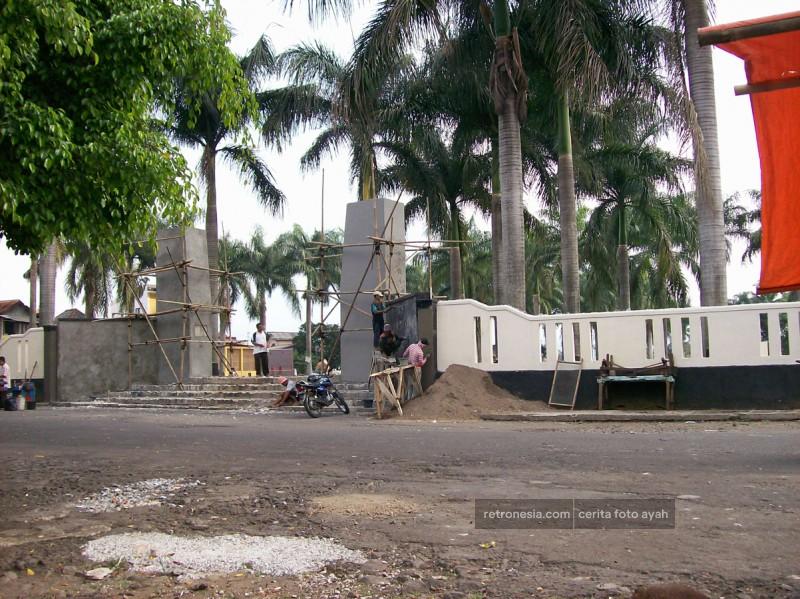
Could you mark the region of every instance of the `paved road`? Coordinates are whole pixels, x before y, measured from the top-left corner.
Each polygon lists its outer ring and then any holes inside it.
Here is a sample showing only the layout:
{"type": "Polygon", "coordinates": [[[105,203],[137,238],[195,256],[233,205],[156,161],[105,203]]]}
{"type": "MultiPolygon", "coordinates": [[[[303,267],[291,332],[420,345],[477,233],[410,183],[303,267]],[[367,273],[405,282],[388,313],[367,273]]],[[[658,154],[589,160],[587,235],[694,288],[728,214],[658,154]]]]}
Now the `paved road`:
{"type": "MultiPolygon", "coordinates": [[[[790,596],[800,574],[800,496],[800,427],[796,423],[600,424],[378,422],[361,418],[332,415],[315,420],[296,415],[127,410],[45,409],[32,413],[0,413],[0,449],[5,463],[31,464],[31,477],[36,477],[36,459],[50,464],[41,474],[76,479],[73,492],[117,482],[121,478],[187,475],[209,478],[232,476],[238,481],[293,482],[307,494],[377,491],[411,499],[432,508],[403,530],[375,525],[377,549],[404,546],[437,546],[437,555],[470,561],[482,556],[477,541],[498,540],[506,562],[518,559],[562,592],[608,580],[631,585],[656,579],[682,579],[722,592],[746,588],[748,596],[790,596]],[[608,497],[688,497],[678,501],[677,529],[669,531],[489,531],[477,531],[470,525],[474,498],[599,498],[608,497]],[[558,578],[571,580],[571,587],[558,587],[558,578]]],[[[33,505],[40,506],[57,499],[19,471],[0,473],[0,489],[9,500],[19,496],[21,480],[33,505]]]]}

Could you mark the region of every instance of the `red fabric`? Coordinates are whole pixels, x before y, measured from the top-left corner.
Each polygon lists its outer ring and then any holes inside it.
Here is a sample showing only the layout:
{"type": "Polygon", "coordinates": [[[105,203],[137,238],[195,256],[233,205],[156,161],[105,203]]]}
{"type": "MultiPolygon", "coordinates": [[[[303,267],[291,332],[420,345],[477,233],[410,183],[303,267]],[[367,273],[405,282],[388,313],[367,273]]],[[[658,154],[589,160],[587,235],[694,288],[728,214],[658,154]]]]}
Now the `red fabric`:
{"type": "MultiPolygon", "coordinates": [[[[800,87],[750,94],[760,158],[762,182],[762,202],[761,215],[762,225],[761,272],[758,293],[768,293],[800,288],[800,87]]],[[[748,83],[755,84],[776,80],[800,77],[800,30],[719,44],[719,47],[743,59],[748,83]]],[[[777,20],[800,16],[799,12],[740,23],[745,24],[777,20]]],[[[718,26],[705,29],[715,30],[718,26]]]]}

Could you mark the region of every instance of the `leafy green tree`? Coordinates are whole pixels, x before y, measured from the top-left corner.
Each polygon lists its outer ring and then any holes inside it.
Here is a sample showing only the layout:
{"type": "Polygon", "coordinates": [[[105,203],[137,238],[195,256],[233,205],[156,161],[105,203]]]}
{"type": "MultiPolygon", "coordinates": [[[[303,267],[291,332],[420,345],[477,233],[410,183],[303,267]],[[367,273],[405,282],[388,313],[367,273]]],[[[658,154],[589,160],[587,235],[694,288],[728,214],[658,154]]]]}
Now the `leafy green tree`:
{"type": "Polygon", "coordinates": [[[236,60],[227,47],[230,35],[218,5],[207,10],[197,1],[167,2],[160,0],[75,0],[71,2],[8,2],[0,12],[0,169],[0,234],[14,250],[39,253],[56,237],[87,243],[96,250],[119,251],[124,240],[153,236],[159,216],[182,223],[193,217],[196,196],[185,160],[159,127],[152,126],[155,113],[167,120],[172,112],[175,80],[185,81],[194,98],[190,114],[197,116],[203,90],[218,89],[224,122],[232,125],[254,104],[236,60]]]}

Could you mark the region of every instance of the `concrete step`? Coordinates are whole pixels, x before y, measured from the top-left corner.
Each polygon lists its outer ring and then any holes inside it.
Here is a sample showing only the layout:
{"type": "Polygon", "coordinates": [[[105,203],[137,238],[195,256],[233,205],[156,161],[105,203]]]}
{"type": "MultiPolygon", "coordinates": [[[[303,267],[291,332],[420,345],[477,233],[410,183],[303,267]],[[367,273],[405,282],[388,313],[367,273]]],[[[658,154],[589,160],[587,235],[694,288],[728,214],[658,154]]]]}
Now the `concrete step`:
{"type": "MultiPolygon", "coordinates": [[[[93,398],[93,402],[104,402],[114,404],[156,407],[165,406],[183,406],[188,407],[199,406],[224,407],[233,409],[255,407],[268,407],[280,396],[277,394],[261,397],[237,398],[210,396],[172,395],[167,394],[163,395],[146,397],[133,395],[133,396],[118,395],[114,396],[101,396],[93,398]]],[[[365,397],[347,395],[344,400],[352,407],[363,407],[365,397]]]]}
{"type": "Polygon", "coordinates": [[[278,395],[283,391],[283,387],[277,386],[274,388],[270,388],[246,390],[230,390],[224,389],[220,390],[208,389],[177,389],[173,388],[145,390],[117,391],[111,391],[103,396],[111,398],[124,397],[157,397],[172,396],[177,397],[184,396],[188,397],[229,398],[239,398],[243,399],[252,398],[256,399],[274,397],[278,395]]]}
{"type": "MultiPolygon", "coordinates": [[[[261,413],[306,413],[303,405],[282,406],[278,408],[273,408],[268,405],[241,405],[219,404],[211,402],[207,402],[168,404],[161,404],[137,402],[120,402],[100,400],[93,401],[84,401],[62,402],[53,405],[53,407],[113,408],[128,409],[163,409],[174,410],[191,409],[213,411],[227,410],[244,411],[253,411],[261,413]]],[[[375,411],[358,406],[351,406],[351,415],[367,416],[372,415],[375,411]]],[[[337,412],[334,407],[325,408],[324,412],[337,412]]]]}
{"type": "Polygon", "coordinates": [[[277,390],[283,387],[277,383],[263,382],[246,384],[242,383],[226,384],[185,384],[180,388],[176,384],[164,385],[134,385],[130,391],[143,392],[159,391],[166,389],[173,390],[177,390],[181,389],[189,391],[211,390],[226,391],[242,391],[261,390],[265,389],[270,390],[277,390]]]}

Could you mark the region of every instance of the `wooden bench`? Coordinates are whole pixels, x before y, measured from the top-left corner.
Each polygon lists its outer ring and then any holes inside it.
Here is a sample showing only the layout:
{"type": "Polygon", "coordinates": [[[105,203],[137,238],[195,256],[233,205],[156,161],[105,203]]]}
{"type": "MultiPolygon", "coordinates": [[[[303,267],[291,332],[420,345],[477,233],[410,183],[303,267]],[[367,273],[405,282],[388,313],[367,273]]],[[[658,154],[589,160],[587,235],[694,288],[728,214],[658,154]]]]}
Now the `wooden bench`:
{"type": "Polygon", "coordinates": [[[598,385],[598,410],[604,409],[604,404],[608,399],[608,383],[664,382],[665,386],[665,408],[670,411],[674,405],[674,390],[676,378],[676,371],[671,354],[668,359],[663,359],[658,363],[640,368],[626,368],[614,363],[613,356],[607,355],[601,365],[600,374],[597,379],[598,385]]]}

